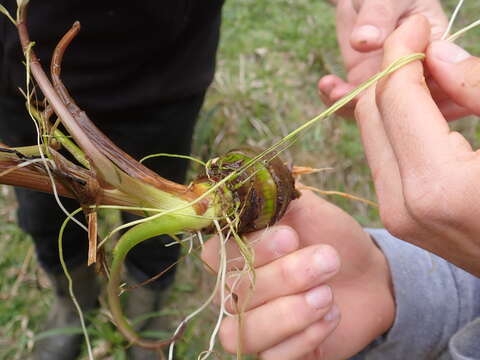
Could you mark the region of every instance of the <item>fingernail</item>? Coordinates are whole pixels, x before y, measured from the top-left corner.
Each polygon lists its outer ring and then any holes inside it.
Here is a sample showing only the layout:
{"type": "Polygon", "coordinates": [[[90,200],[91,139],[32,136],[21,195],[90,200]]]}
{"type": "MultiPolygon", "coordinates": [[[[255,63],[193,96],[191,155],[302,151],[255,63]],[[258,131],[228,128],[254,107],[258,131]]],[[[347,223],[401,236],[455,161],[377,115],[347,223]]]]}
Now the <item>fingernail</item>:
{"type": "Polygon", "coordinates": [[[339,267],[339,259],[335,251],[331,247],[327,246],[320,246],[315,252],[313,256],[313,260],[316,267],[320,272],[325,274],[330,273],[336,271],[339,267]]]}
{"type": "Polygon", "coordinates": [[[434,41],[430,46],[430,53],[436,58],[441,61],[449,63],[458,63],[472,56],[466,51],[462,48],[453,43],[446,41],[434,41]]]}
{"type": "Polygon", "coordinates": [[[305,296],[306,301],[309,305],[315,309],[323,308],[329,305],[333,297],[331,289],[328,285],[323,285],[313,289],[307,292],[305,296]]]}
{"type": "Polygon", "coordinates": [[[335,320],[339,317],[340,313],[338,306],[334,304],[330,310],[324,317],[323,319],[328,322],[334,321],[335,320]]]}
{"type": "Polygon", "coordinates": [[[277,256],[282,256],[286,254],[290,253],[295,250],[297,246],[297,242],[292,230],[286,228],[283,228],[276,230],[273,236],[272,243],[272,247],[273,253],[277,256]]]}
{"type": "Polygon", "coordinates": [[[365,41],[371,42],[375,42],[379,40],[380,40],[381,34],[381,33],[380,29],[372,25],[364,25],[359,27],[354,30],[354,37],[360,41],[367,42],[365,41]]]}

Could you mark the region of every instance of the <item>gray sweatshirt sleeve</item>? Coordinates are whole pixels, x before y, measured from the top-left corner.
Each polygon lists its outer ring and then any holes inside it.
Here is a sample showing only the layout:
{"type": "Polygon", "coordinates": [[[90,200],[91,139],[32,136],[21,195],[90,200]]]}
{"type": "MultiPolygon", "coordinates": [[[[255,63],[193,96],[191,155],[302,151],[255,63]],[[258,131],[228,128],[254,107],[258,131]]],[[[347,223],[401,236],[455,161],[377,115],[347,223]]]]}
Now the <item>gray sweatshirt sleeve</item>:
{"type": "Polygon", "coordinates": [[[396,315],[393,327],[384,335],[353,359],[378,360],[397,360],[413,359],[417,360],[444,359],[456,359],[467,360],[480,359],[480,321],[474,319],[480,317],[480,279],[473,276],[442,259],[428,252],[395,238],[384,229],[367,229],[386,256],[392,273],[396,305],[396,315]]]}

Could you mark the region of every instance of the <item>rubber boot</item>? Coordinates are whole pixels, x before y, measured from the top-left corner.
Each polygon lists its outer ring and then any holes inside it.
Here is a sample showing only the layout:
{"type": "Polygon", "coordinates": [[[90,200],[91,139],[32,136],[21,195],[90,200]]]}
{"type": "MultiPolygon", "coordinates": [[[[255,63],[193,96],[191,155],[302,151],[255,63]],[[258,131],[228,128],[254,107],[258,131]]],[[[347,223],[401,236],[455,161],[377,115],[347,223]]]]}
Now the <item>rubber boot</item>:
{"type": "MultiPolygon", "coordinates": [[[[51,309],[45,326],[42,330],[42,332],[55,329],[68,328],[80,328],[81,326],[77,311],[70,297],[68,287],[68,282],[63,273],[61,274],[48,274],[54,290],[55,296],[55,303],[51,309]]],[[[80,352],[81,345],[84,340],[82,334],[56,334],[37,341],[34,345],[33,354],[33,360],[72,360],[76,359],[80,352]]],[[[83,312],[91,310],[98,306],[99,286],[96,279],[96,275],[93,267],[82,266],[70,271],[73,282],[74,293],[79,304],[83,312]]]]}
{"type": "MultiPolygon", "coordinates": [[[[172,330],[169,326],[169,321],[163,316],[156,315],[162,308],[168,290],[164,289],[154,289],[146,286],[140,286],[131,290],[128,295],[125,312],[128,317],[133,323],[135,330],[139,333],[145,333],[152,332],[165,334],[162,338],[167,338],[171,336],[172,330]],[[142,319],[143,316],[147,316],[149,318],[142,319]]],[[[168,355],[168,347],[157,351],[146,349],[137,346],[133,346],[128,349],[128,354],[127,358],[130,360],[154,360],[163,359],[161,352],[168,355]]]]}

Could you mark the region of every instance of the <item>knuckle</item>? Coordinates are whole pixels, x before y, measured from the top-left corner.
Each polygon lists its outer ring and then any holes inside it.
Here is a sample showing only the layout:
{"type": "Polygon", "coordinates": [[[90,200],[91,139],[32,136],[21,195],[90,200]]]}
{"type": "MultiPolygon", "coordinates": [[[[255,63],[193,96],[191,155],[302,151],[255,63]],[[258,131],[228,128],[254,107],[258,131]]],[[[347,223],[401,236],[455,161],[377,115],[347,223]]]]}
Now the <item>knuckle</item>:
{"type": "Polygon", "coordinates": [[[443,171],[438,171],[434,169],[424,169],[420,172],[412,172],[404,176],[403,181],[403,198],[396,201],[389,199],[380,202],[380,218],[386,229],[393,235],[399,238],[413,237],[422,228],[434,226],[439,224],[450,225],[456,224],[467,216],[468,208],[462,196],[451,196],[454,194],[461,193],[462,189],[454,189],[454,183],[448,174],[443,171]]]}
{"type": "Polygon", "coordinates": [[[320,274],[316,266],[313,265],[312,256],[311,251],[303,251],[296,253],[296,257],[290,257],[281,262],[279,270],[280,283],[283,284],[284,288],[288,290],[295,290],[304,288],[307,285],[315,283],[320,274]]]}
{"type": "Polygon", "coordinates": [[[281,301],[277,304],[276,309],[277,319],[281,319],[282,322],[284,322],[285,326],[293,330],[301,329],[304,322],[305,314],[306,311],[299,306],[292,305],[292,301],[281,301]]]}
{"type": "Polygon", "coordinates": [[[378,82],[375,91],[375,100],[379,110],[381,114],[385,114],[387,110],[391,113],[403,114],[402,107],[398,104],[400,103],[399,98],[400,95],[398,90],[399,88],[395,75],[398,75],[394,73],[385,79],[378,82]]]}
{"type": "Polygon", "coordinates": [[[381,19],[385,22],[391,22],[391,20],[394,16],[394,13],[391,2],[379,1],[370,1],[367,8],[367,6],[365,6],[365,10],[367,10],[369,14],[369,16],[372,16],[372,14],[379,19],[381,19]]]}
{"type": "Polygon", "coordinates": [[[380,209],[380,218],[382,223],[389,233],[396,237],[401,239],[405,237],[413,231],[414,231],[415,225],[408,217],[404,215],[402,210],[396,207],[390,206],[385,206],[381,204],[380,209]]]}
{"type": "Polygon", "coordinates": [[[437,174],[434,176],[429,176],[426,180],[413,183],[404,189],[406,207],[413,218],[419,223],[425,225],[434,226],[437,224],[451,225],[462,224],[465,218],[469,217],[470,208],[462,195],[463,189],[455,189],[454,185],[455,181],[450,181],[448,175],[437,174]]]}
{"type": "MultiPolygon", "coordinates": [[[[399,117],[406,113],[405,104],[403,100],[405,96],[405,92],[399,91],[405,87],[405,81],[408,81],[408,86],[412,93],[428,91],[428,86],[424,76],[410,76],[406,79],[403,75],[402,69],[399,69],[378,82],[375,89],[375,100],[379,110],[382,115],[388,114],[400,114],[399,117]]],[[[414,66],[418,64],[411,64],[407,66],[414,66]]]]}
{"type": "Polygon", "coordinates": [[[296,286],[298,278],[295,276],[297,268],[297,262],[292,260],[291,258],[285,258],[285,260],[279,263],[279,278],[280,284],[282,284],[286,289],[290,289],[292,286],[296,286]]]}
{"type": "Polygon", "coordinates": [[[432,188],[429,189],[424,187],[420,187],[416,189],[412,190],[405,190],[405,202],[408,209],[412,217],[422,222],[427,220],[432,217],[436,216],[435,214],[437,210],[436,206],[438,201],[436,192],[434,189],[436,186],[432,184],[432,188]]]}
{"type": "Polygon", "coordinates": [[[446,184],[443,174],[429,170],[425,170],[420,173],[413,173],[405,176],[403,189],[405,200],[405,204],[412,217],[420,221],[426,220],[433,216],[437,216],[438,202],[442,198],[446,191],[446,184]]]}
{"type": "Polygon", "coordinates": [[[371,114],[372,108],[370,100],[368,94],[365,94],[359,98],[355,107],[354,111],[354,115],[357,122],[362,122],[365,118],[365,120],[368,119],[369,115],[371,114]]]}
{"type": "Polygon", "coordinates": [[[397,47],[398,47],[398,41],[397,34],[395,31],[387,36],[384,42],[384,53],[389,53],[397,47]]]}

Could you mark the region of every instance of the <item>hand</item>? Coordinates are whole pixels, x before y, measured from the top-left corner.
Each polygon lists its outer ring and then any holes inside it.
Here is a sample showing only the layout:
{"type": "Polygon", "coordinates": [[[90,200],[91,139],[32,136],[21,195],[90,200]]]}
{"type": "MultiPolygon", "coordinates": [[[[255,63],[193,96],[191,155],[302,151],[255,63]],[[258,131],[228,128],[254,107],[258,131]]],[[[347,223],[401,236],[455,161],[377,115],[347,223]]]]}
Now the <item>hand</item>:
{"type": "MultiPolygon", "coordinates": [[[[393,235],[434,253],[476,275],[480,276],[480,195],[478,191],[480,172],[480,158],[463,136],[450,130],[447,122],[431,95],[424,78],[423,65],[418,61],[403,67],[391,75],[361,97],[356,108],[356,114],[367,158],[375,185],[380,207],[380,215],[385,226],[393,235]]],[[[427,65],[435,79],[456,102],[475,114],[480,114],[480,59],[474,58],[456,48],[442,42],[434,42],[428,48],[430,33],[429,24],[423,16],[416,16],[408,20],[395,31],[385,43],[384,66],[407,54],[427,51],[427,65]],[[450,61],[442,61],[438,58],[441,54],[450,61]],[[446,54],[440,51],[450,46],[446,54]]]]}
{"type": "Polygon", "coordinates": [[[472,56],[467,52],[453,43],[446,41],[435,41],[428,46],[426,62],[427,68],[435,88],[429,85],[430,91],[443,115],[445,116],[447,120],[451,120],[473,114],[480,115],[480,103],[479,99],[480,89],[480,59],[472,56]]]}
{"type": "MultiPolygon", "coordinates": [[[[279,224],[267,230],[251,234],[248,238],[255,251],[256,282],[254,289],[250,288],[250,279],[246,276],[234,277],[243,266],[237,247],[231,240],[227,244],[227,252],[231,260],[228,266],[229,273],[228,284],[235,294],[237,306],[227,302],[227,309],[234,313],[239,308],[244,308],[242,319],[242,333],[239,334],[237,317],[228,317],[223,320],[220,332],[221,342],[227,351],[235,353],[241,338],[243,354],[258,353],[262,359],[343,359],[352,356],[390,328],[393,322],[395,310],[389,269],[384,255],[354,219],[338,208],[309,192],[304,192],[300,198],[292,202],[286,214],[279,224]]],[[[219,238],[215,238],[206,243],[202,256],[206,263],[218,270],[219,238]]]]}
{"type": "MultiPolygon", "coordinates": [[[[366,80],[380,70],[383,52],[382,47],[387,36],[393,31],[407,18],[415,14],[423,14],[431,24],[431,39],[439,39],[447,27],[448,21],[438,0],[338,0],[336,14],[337,36],[347,73],[347,80],[345,81],[334,75],[328,75],[319,80],[318,87],[320,96],[326,105],[330,105],[345,95],[362,82],[366,80]]],[[[355,103],[353,102],[343,109],[342,114],[347,115],[352,115],[355,103]]]]}

